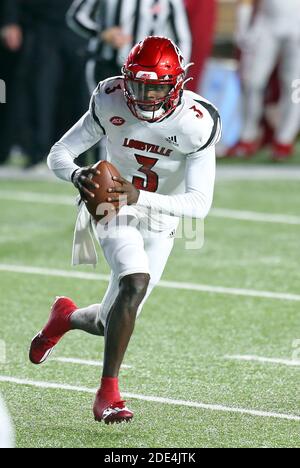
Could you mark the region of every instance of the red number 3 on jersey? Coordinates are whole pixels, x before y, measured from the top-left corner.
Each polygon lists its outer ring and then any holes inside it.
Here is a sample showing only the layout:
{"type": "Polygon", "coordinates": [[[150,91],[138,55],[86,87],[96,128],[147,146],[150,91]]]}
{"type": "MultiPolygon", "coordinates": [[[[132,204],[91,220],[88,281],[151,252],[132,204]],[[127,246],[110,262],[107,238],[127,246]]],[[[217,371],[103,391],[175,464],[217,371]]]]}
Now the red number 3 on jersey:
{"type": "Polygon", "coordinates": [[[138,171],[146,175],[147,177],[146,181],[141,177],[134,176],[132,183],[136,189],[140,190],[144,190],[150,192],[156,192],[158,188],[159,180],[158,174],[151,170],[155,165],[159,159],[151,158],[135,154],[136,159],[141,166],[138,171]]]}
{"type": "Polygon", "coordinates": [[[189,109],[193,110],[196,114],[196,116],[198,119],[202,119],[203,118],[203,114],[200,109],[199,109],[195,106],[194,106],[189,109]]]}

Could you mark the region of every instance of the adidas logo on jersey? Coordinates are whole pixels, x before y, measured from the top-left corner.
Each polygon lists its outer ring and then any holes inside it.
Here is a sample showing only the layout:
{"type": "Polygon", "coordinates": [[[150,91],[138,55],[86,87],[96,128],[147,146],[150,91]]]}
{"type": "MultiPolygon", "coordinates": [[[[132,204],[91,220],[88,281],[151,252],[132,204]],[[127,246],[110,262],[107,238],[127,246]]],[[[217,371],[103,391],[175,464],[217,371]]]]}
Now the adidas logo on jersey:
{"type": "Polygon", "coordinates": [[[177,141],[177,136],[174,136],[166,138],[166,141],[172,144],[177,147],[179,146],[178,142],[177,141]]]}

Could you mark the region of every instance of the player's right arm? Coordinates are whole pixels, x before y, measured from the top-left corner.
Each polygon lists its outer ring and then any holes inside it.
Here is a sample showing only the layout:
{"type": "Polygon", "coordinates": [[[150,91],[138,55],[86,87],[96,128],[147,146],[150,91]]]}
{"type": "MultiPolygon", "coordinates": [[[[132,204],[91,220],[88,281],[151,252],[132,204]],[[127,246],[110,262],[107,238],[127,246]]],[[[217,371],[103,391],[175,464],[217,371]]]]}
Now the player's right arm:
{"type": "Polygon", "coordinates": [[[83,171],[91,168],[81,168],[73,162],[79,155],[91,148],[102,139],[105,134],[105,130],[101,124],[101,118],[97,102],[98,91],[98,87],[92,97],[88,112],[62,137],[62,139],[53,146],[48,157],[48,167],[54,172],[57,177],[67,181],[73,182],[76,187],[80,189],[80,183],[87,185],[87,189],[92,188],[90,183],[82,177],[78,180],[78,174],[87,178],[90,173],[94,173],[90,170],[86,175],[83,171]]]}
{"type": "Polygon", "coordinates": [[[238,46],[241,48],[247,36],[248,31],[250,26],[254,11],[255,0],[239,0],[237,8],[236,22],[235,39],[238,46]]]}

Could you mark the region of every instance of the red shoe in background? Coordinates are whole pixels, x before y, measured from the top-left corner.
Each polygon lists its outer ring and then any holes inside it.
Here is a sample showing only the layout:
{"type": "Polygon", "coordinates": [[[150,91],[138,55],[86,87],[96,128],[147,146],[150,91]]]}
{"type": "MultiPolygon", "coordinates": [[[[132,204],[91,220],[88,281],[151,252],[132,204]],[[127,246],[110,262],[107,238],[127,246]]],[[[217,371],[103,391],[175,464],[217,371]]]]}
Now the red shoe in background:
{"type": "Polygon", "coordinates": [[[287,160],[293,156],[294,152],[294,145],[292,144],[282,144],[278,142],[274,141],[276,142],[273,142],[272,151],[272,155],[271,157],[272,161],[277,162],[283,162],[287,160]]]}
{"type": "Polygon", "coordinates": [[[231,158],[245,158],[249,159],[255,155],[259,149],[260,147],[259,143],[256,141],[249,142],[243,141],[242,140],[232,147],[228,149],[227,154],[226,152],[226,157],[231,158]]]}
{"type": "Polygon", "coordinates": [[[54,303],[51,310],[49,319],[43,330],[34,337],[32,341],[29,354],[29,358],[32,363],[37,365],[45,362],[50,355],[54,348],[60,340],[67,332],[71,330],[70,322],[70,318],[74,311],[78,309],[75,303],[71,299],[64,297],[58,297],[54,303]]]}

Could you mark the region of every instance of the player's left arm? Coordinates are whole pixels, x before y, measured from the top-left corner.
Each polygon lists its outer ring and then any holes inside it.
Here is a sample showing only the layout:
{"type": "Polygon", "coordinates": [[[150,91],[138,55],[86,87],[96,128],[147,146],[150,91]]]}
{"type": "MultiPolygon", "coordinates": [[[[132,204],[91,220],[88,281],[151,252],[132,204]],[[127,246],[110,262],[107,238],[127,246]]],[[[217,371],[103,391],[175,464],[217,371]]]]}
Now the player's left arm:
{"type": "Polygon", "coordinates": [[[161,212],[165,214],[180,217],[186,216],[194,218],[203,219],[207,216],[212,205],[215,181],[216,163],[215,147],[220,139],[222,130],[221,120],[218,110],[211,104],[204,100],[194,100],[198,105],[191,109],[197,114],[198,112],[202,113],[202,118],[194,117],[194,120],[190,120],[192,132],[191,137],[195,150],[186,156],[185,189],[185,193],[177,195],[163,195],[141,191],[138,198],[137,205],[148,207],[161,212]]]}
{"type": "Polygon", "coordinates": [[[186,192],[183,194],[167,196],[143,191],[140,192],[137,205],[148,207],[154,210],[159,211],[165,214],[180,217],[186,216],[194,218],[204,219],[207,215],[212,205],[214,189],[216,167],[215,146],[211,147],[187,157],[185,178],[186,192]]]}

